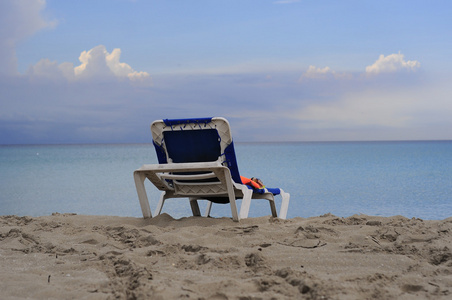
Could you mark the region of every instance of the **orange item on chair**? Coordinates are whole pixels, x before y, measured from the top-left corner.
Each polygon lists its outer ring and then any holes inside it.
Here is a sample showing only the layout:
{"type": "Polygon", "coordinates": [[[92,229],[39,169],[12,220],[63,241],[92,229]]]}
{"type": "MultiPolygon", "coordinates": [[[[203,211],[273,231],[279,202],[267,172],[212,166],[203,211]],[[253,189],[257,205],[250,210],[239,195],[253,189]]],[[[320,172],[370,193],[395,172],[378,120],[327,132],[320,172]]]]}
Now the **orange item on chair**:
{"type": "Polygon", "coordinates": [[[259,184],[252,180],[248,178],[241,176],[240,176],[242,183],[243,184],[251,186],[256,189],[260,189],[262,188],[259,184]]]}

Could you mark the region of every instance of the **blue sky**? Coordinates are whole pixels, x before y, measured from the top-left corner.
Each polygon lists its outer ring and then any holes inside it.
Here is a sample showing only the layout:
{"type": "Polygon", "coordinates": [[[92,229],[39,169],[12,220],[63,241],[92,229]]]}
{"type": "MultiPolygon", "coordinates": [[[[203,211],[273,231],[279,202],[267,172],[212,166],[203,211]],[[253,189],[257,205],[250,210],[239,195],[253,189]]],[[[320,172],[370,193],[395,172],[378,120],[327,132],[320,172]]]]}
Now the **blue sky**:
{"type": "Polygon", "coordinates": [[[150,141],[149,125],[154,119],[223,116],[230,121],[235,139],[239,141],[299,141],[410,140],[452,139],[452,61],[450,57],[452,46],[452,1],[283,1],[246,0],[174,1],[114,0],[105,1],[3,0],[0,6],[0,144],[67,143],[138,143],[150,141]]]}

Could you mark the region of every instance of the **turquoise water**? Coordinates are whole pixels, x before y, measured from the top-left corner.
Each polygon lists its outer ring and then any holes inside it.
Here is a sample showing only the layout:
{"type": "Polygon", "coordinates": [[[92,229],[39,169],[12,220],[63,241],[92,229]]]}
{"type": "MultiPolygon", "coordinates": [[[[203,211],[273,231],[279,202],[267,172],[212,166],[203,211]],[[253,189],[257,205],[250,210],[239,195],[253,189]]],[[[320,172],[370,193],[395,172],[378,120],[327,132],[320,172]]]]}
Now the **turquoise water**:
{"type": "MultiPolygon", "coordinates": [[[[359,213],[382,216],[400,215],[425,219],[442,219],[452,216],[452,141],[447,141],[427,142],[342,142],[320,143],[236,143],[236,152],[241,175],[260,177],[268,187],[280,187],[291,194],[288,217],[309,217],[330,213],[344,217],[359,213]]],[[[81,214],[141,217],[141,212],[136,194],[132,173],[144,163],[157,163],[153,147],[147,144],[127,144],[123,145],[50,145],[28,146],[0,146],[0,216],[9,214],[35,216],[48,215],[54,212],[69,212],[81,214]]],[[[191,211],[187,202],[183,200],[171,199],[164,205],[164,211],[177,218],[189,216],[191,211]]],[[[256,200],[251,204],[250,217],[269,215],[268,202],[256,200]]],[[[230,216],[229,205],[213,205],[212,216],[230,216]]],[[[149,184],[147,188],[152,210],[157,204],[159,191],[149,184]]],[[[281,203],[278,197],[277,206],[281,203]]]]}

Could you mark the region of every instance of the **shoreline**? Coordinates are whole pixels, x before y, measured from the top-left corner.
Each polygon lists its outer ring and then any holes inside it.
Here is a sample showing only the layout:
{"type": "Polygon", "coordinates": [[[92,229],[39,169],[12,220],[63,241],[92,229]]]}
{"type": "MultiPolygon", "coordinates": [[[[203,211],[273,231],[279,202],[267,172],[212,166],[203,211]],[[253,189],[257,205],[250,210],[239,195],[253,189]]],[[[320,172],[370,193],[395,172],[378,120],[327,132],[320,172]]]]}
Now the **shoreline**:
{"type": "Polygon", "coordinates": [[[291,299],[295,298],[308,299],[450,299],[452,291],[452,217],[442,220],[409,219],[401,216],[385,217],[359,215],[343,218],[328,214],[316,217],[283,220],[266,217],[244,219],[237,223],[228,218],[214,218],[192,217],[175,219],[166,213],[151,219],[124,217],[80,215],[55,213],[50,216],[34,217],[0,216],[0,289],[5,299],[31,298],[36,299],[115,299],[174,299],[179,298],[202,299],[291,299]]]}

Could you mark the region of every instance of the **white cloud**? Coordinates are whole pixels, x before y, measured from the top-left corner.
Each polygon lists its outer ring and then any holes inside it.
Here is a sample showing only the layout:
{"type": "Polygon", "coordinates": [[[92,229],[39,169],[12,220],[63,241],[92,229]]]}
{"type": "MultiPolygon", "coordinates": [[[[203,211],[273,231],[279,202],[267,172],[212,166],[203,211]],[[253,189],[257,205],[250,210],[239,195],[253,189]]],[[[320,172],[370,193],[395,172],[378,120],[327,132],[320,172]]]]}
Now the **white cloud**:
{"type": "Polygon", "coordinates": [[[384,55],[380,55],[378,59],[375,63],[371,65],[366,67],[366,73],[371,74],[388,73],[395,72],[403,70],[414,71],[420,67],[420,63],[417,61],[404,61],[404,55],[399,52],[398,54],[391,54],[385,57],[384,55]]]}
{"type": "Polygon", "coordinates": [[[90,50],[82,52],[79,57],[80,65],[74,68],[75,76],[78,78],[101,77],[105,77],[113,75],[112,70],[108,67],[107,63],[107,59],[108,53],[103,45],[100,45],[95,47],[90,50]]]}
{"type": "Polygon", "coordinates": [[[134,70],[127,64],[119,61],[121,53],[121,49],[117,48],[114,49],[111,54],[107,53],[104,46],[104,52],[106,55],[106,59],[107,65],[114,74],[119,77],[127,77],[131,80],[143,80],[149,77],[149,74],[146,72],[138,72],[134,70]]]}
{"type": "Polygon", "coordinates": [[[17,43],[38,31],[44,28],[54,26],[57,22],[45,20],[41,15],[41,11],[45,8],[46,2],[43,0],[16,0],[12,1],[0,1],[0,70],[0,74],[5,75],[13,75],[17,74],[17,62],[15,48],[17,43]]]}
{"type": "Polygon", "coordinates": [[[52,62],[47,59],[43,59],[33,66],[28,69],[28,74],[34,77],[57,79],[63,77],[70,81],[77,80],[101,80],[117,78],[122,79],[127,79],[134,82],[141,82],[150,83],[150,75],[146,72],[142,72],[135,71],[129,64],[120,61],[121,50],[117,47],[110,54],[102,44],[87,51],[83,51],[79,57],[81,64],[73,68],[73,64],[66,62],[58,65],[57,62],[52,62]]]}
{"type": "Polygon", "coordinates": [[[299,81],[303,81],[305,79],[324,79],[333,78],[337,79],[344,78],[350,78],[352,74],[340,73],[336,73],[333,69],[332,71],[329,67],[319,68],[318,68],[312,65],[310,65],[308,69],[299,79],[299,81]]]}
{"type": "Polygon", "coordinates": [[[334,74],[334,70],[333,72],[329,67],[319,68],[314,67],[316,66],[310,65],[308,69],[303,75],[304,77],[311,78],[323,78],[328,74],[334,74]]]}
{"type": "Polygon", "coordinates": [[[34,78],[39,78],[56,80],[60,80],[64,78],[69,79],[74,79],[74,73],[73,64],[68,62],[58,65],[57,61],[51,61],[48,59],[41,59],[36,65],[32,66],[28,70],[28,75],[34,78]]]}
{"type": "Polygon", "coordinates": [[[113,76],[119,78],[127,78],[133,81],[137,81],[150,80],[150,75],[146,72],[140,71],[142,72],[135,71],[129,64],[120,61],[121,49],[115,48],[110,54],[103,45],[99,45],[88,51],[83,51],[79,58],[81,65],[74,68],[74,71],[76,78],[91,78],[96,76],[105,77],[113,76]]]}
{"type": "MultiPolygon", "coordinates": [[[[403,71],[416,71],[420,66],[420,62],[415,60],[410,60],[406,61],[404,55],[400,53],[395,54],[391,54],[387,56],[380,55],[378,59],[373,65],[367,66],[364,73],[368,75],[372,74],[389,73],[393,73],[403,71]]],[[[338,73],[328,67],[320,68],[310,65],[306,72],[299,78],[299,81],[303,81],[305,79],[328,79],[332,78],[337,79],[352,79],[353,75],[350,73],[338,73]]]]}

